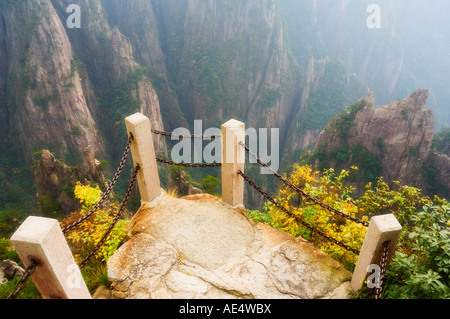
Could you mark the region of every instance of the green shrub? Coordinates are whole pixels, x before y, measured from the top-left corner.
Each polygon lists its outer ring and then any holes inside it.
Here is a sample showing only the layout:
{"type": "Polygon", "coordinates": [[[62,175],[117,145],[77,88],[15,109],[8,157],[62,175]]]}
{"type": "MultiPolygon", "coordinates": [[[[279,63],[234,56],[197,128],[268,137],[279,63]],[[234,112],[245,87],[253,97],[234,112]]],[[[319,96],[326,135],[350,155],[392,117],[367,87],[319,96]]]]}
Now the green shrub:
{"type": "Polygon", "coordinates": [[[4,238],[0,238],[0,262],[4,260],[10,260],[15,262],[19,264],[21,263],[17,253],[14,249],[13,251],[11,244],[9,240],[4,238]]]}
{"type": "MultiPolygon", "coordinates": [[[[392,213],[399,221],[403,228],[395,255],[387,269],[383,284],[382,298],[389,299],[450,299],[450,206],[448,202],[436,196],[432,199],[423,195],[420,189],[395,182],[395,187],[391,187],[380,177],[375,185],[369,183],[363,196],[359,199],[352,199],[352,192],[346,192],[344,197],[347,209],[357,207],[355,214],[364,218],[382,214],[392,213]]],[[[274,206],[267,203],[262,211],[247,210],[248,215],[256,222],[262,222],[272,227],[287,231],[295,235],[301,235],[314,243],[314,238],[306,237],[297,230],[294,221],[279,222],[278,210],[270,210],[274,206]],[[270,214],[264,214],[268,207],[270,214]],[[292,227],[287,229],[288,222],[292,227]]],[[[302,208],[302,202],[296,200],[297,195],[289,189],[281,188],[277,197],[278,201],[286,204],[293,211],[303,209],[302,219],[316,219],[320,217],[320,210],[310,205],[302,208]]],[[[326,202],[319,194],[314,194],[314,188],[311,188],[312,182],[307,179],[305,190],[309,194],[326,202]]],[[[329,247],[325,250],[328,254],[342,263],[335,255],[340,248],[334,245],[329,247]]],[[[367,286],[365,286],[353,296],[362,299],[367,297],[367,286]]],[[[333,183],[324,183],[336,191],[337,184],[333,183]]],[[[333,198],[328,203],[339,203],[339,199],[333,198]]],[[[331,196],[333,193],[328,190],[323,195],[331,196]]],[[[295,185],[300,185],[298,181],[292,180],[295,185]]]]}
{"type": "Polygon", "coordinates": [[[414,225],[410,231],[404,234],[395,257],[387,269],[386,276],[386,282],[384,298],[407,299],[450,299],[450,232],[448,227],[450,226],[450,206],[445,202],[438,205],[425,205],[422,210],[412,216],[411,220],[414,225]]]}
{"type": "Polygon", "coordinates": [[[56,199],[52,199],[51,196],[47,195],[43,195],[38,198],[39,208],[40,206],[41,215],[45,217],[50,217],[55,216],[55,215],[59,210],[59,204],[57,200],[56,199]]]}
{"type": "Polygon", "coordinates": [[[395,256],[387,268],[382,298],[399,299],[448,299],[450,295],[450,233],[449,229],[450,223],[450,207],[447,201],[437,197],[433,199],[422,195],[421,190],[410,186],[402,186],[396,181],[397,188],[393,189],[380,178],[374,188],[371,183],[366,186],[366,192],[358,202],[358,208],[370,216],[380,214],[393,213],[403,227],[401,236],[397,247],[395,256]]]}
{"type": "MultiPolygon", "coordinates": [[[[34,283],[30,278],[26,282],[23,287],[17,295],[15,299],[24,299],[28,300],[33,299],[42,299],[41,295],[34,283]]],[[[14,291],[16,284],[21,278],[17,277],[3,285],[0,285],[0,299],[5,299],[14,291]]]]}
{"type": "MultiPolygon", "coordinates": [[[[10,241],[8,239],[0,238],[0,262],[4,260],[10,260],[16,262],[19,266],[24,267],[20,260],[16,251],[12,249],[10,241]]],[[[28,280],[23,287],[16,297],[16,299],[41,299],[41,295],[31,279],[28,280]]],[[[16,284],[21,278],[16,276],[15,278],[4,284],[0,286],[0,299],[5,299],[14,291],[16,284]]]]}
{"type": "Polygon", "coordinates": [[[219,179],[209,175],[203,179],[202,178],[201,184],[201,188],[207,193],[216,196],[221,196],[219,195],[220,189],[220,183],[219,179]]]}
{"type": "Polygon", "coordinates": [[[247,213],[250,218],[256,223],[263,223],[267,225],[272,225],[272,221],[273,221],[272,215],[266,212],[257,210],[247,210],[247,213]]]}

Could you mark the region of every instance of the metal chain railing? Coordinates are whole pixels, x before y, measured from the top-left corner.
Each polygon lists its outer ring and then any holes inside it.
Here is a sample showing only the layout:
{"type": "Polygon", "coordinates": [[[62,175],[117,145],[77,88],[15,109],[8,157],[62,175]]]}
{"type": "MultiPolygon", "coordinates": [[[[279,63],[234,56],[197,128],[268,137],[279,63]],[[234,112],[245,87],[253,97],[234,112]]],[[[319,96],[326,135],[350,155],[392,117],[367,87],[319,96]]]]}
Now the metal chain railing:
{"type": "Polygon", "coordinates": [[[387,259],[389,251],[389,241],[387,241],[383,243],[383,251],[381,260],[380,265],[380,284],[379,288],[376,288],[375,299],[381,299],[381,295],[383,288],[383,283],[386,271],[387,265],[387,259]]]}
{"type": "MultiPolygon", "coordinates": [[[[221,138],[221,135],[194,135],[196,134],[188,135],[178,135],[171,132],[161,131],[155,129],[151,129],[152,133],[168,137],[172,137],[188,139],[195,139],[210,140],[218,138],[221,138]]],[[[217,167],[221,167],[221,163],[205,163],[207,164],[199,163],[177,163],[173,161],[159,158],[156,158],[157,162],[170,165],[189,167],[194,168],[217,167]]]]}
{"type": "Polygon", "coordinates": [[[152,133],[157,134],[155,135],[160,135],[168,137],[172,137],[188,139],[195,139],[210,140],[218,138],[221,138],[221,135],[197,135],[193,134],[189,135],[181,135],[175,134],[171,132],[161,131],[153,129],[152,128],[152,133]]]}
{"type": "MultiPolygon", "coordinates": [[[[339,216],[363,225],[367,227],[369,223],[344,213],[322,202],[306,193],[302,190],[273,170],[269,165],[265,163],[242,142],[238,144],[244,148],[247,153],[255,159],[259,165],[267,169],[277,178],[307,200],[339,216]]],[[[304,221],[283,206],[254,182],[253,180],[241,171],[237,173],[251,186],[274,205],[306,228],[333,243],[342,247],[347,250],[356,254],[360,252],[341,241],[334,238],[304,221]]],[[[65,234],[75,229],[96,212],[101,207],[112,191],[123,170],[131,148],[131,144],[134,136],[130,135],[127,145],[118,168],[113,179],[101,198],[91,210],[78,220],[63,229],[63,233],[65,234]]],[[[123,214],[136,182],[140,167],[136,166],[133,172],[127,192],[112,223],[103,236],[92,250],[79,265],[80,269],[84,267],[95,255],[104,244],[107,238],[115,227],[123,214]]],[[[39,263],[29,256],[31,263],[26,270],[25,274],[17,283],[14,291],[6,298],[9,299],[15,298],[19,291],[23,288],[26,281],[34,272],[39,263]]],[[[222,163],[177,163],[173,161],[159,158],[155,158],[157,162],[170,165],[198,168],[207,167],[221,167],[222,163]]],[[[159,135],[171,137],[209,140],[217,138],[221,138],[221,135],[177,135],[170,132],[161,131],[152,129],[152,133],[159,135]]],[[[382,285],[386,269],[389,242],[384,242],[383,253],[380,265],[381,274],[380,283],[382,285]]],[[[376,289],[375,299],[381,299],[382,287],[376,289]]]]}
{"type": "MultiPolygon", "coordinates": [[[[127,145],[118,168],[112,181],[107,189],[103,194],[101,198],[91,210],[85,215],[75,222],[64,228],[62,231],[65,234],[75,229],[96,212],[103,204],[114,188],[119,178],[122,173],[127,159],[130,152],[133,136],[130,135],[127,145]]],[[[126,194],[117,214],[115,216],[113,222],[100,240],[84,260],[80,263],[79,268],[82,269],[92,258],[102,246],[111,232],[117,224],[125,209],[134,187],[137,179],[137,175],[140,167],[136,166],[132,175],[128,189],[126,194]]],[[[23,289],[25,284],[28,279],[34,272],[39,263],[29,255],[30,264],[26,270],[24,276],[16,283],[15,290],[6,299],[12,299],[16,298],[17,294],[23,289]]]]}
{"type": "Polygon", "coordinates": [[[126,161],[130,152],[132,140],[133,140],[133,135],[132,137],[131,133],[125,150],[118,168],[113,179],[109,185],[107,189],[103,194],[101,198],[96,204],[90,211],[75,222],[69,225],[63,229],[63,233],[65,234],[75,229],[94,214],[103,204],[110,194],[114,188],[116,184],[118,179],[123,171],[126,161]]]}
{"type": "Polygon", "coordinates": [[[287,214],[292,218],[294,218],[297,222],[305,227],[311,231],[317,234],[333,243],[338,245],[351,252],[357,254],[361,253],[359,251],[336,239],[330,236],[324,232],[303,221],[301,219],[279,203],[272,197],[259,187],[257,184],[241,171],[239,171],[238,174],[243,177],[246,182],[247,182],[264,197],[274,204],[274,205],[287,214]]]}
{"type": "MultiPolygon", "coordinates": [[[[267,163],[265,163],[253,152],[243,142],[239,142],[239,145],[244,148],[247,153],[255,159],[259,165],[267,169],[277,178],[282,182],[307,200],[339,216],[368,227],[370,222],[360,220],[360,219],[342,212],[326,204],[304,192],[303,190],[296,186],[291,182],[284,178],[270,167],[267,163]]],[[[326,239],[358,255],[359,255],[359,251],[332,237],[322,231],[315,228],[302,220],[280,204],[274,198],[270,196],[264,191],[253,181],[241,171],[237,173],[255,189],[278,208],[293,218],[299,223],[311,231],[316,233],[326,239]]],[[[383,248],[382,257],[380,263],[380,271],[379,286],[375,289],[369,289],[368,294],[369,300],[375,290],[374,299],[381,299],[381,295],[383,290],[383,283],[387,266],[387,261],[389,250],[389,241],[383,242],[383,248]]]]}
{"type": "Polygon", "coordinates": [[[25,273],[20,280],[16,283],[14,291],[9,295],[8,295],[6,299],[15,299],[18,293],[23,289],[25,284],[28,279],[34,272],[39,263],[33,257],[29,256],[28,259],[30,260],[30,264],[25,271],[25,273]]]}
{"type": "Polygon", "coordinates": [[[196,168],[215,167],[221,167],[221,163],[177,163],[173,161],[159,158],[156,158],[156,161],[160,163],[171,165],[189,167],[196,168]]]}
{"type": "Polygon", "coordinates": [[[239,145],[244,148],[249,155],[256,159],[258,164],[269,170],[272,174],[286,185],[291,188],[296,192],[307,200],[335,214],[344,218],[363,225],[368,227],[369,223],[353,216],[344,213],[327,204],[324,203],[306,193],[298,187],[291,182],[282,177],[282,176],[273,170],[269,165],[265,163],[242,142],[240,142],[239,145]]]}
{"type": "Polygon", "coordinates": [[[123,201],[117,213],[114,218],[113,222],[100,240],[93,249],[87,256],[79,265],[80,269],[82,269],[93,257],[97,252],[103,245],[109,235],[115,227],[120,219],[120,218],[125,210],[128,201],[130,197],[134,187],[137,179],[137,175],[141,167],[136,166],[132,175],[128,189],[123,201]]]}

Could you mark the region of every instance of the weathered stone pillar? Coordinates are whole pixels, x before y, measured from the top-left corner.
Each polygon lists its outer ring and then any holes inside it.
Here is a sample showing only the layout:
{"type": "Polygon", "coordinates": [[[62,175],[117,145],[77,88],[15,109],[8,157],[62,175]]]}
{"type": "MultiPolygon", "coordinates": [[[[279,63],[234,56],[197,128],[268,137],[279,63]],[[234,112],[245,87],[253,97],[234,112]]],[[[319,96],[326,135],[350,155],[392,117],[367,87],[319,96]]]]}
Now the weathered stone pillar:
{"type": "Polygon", "coordinates": [[[387,265],[394,255],[396,246],[400,236],[402,227],[393,214],[374,216],[370,221],[369,225],[353,275],[351,283],[352,290],[356,291],[362,288],[364,281],[367,277],[368,273],[368,267],[371,265],[379,265],[382,257],[383,249],[383,244],[387,241],[389,241],[389,251],[387,261],[387,265]]]}
{"type": "Polygon", "coordinates": [[[243,205],[244,179],[237,173],[240,171],[244,172],[245,162],[245,151],[243,147],[239,145],[240,142],[245,143],[245,123],[235,120],[231,120],[221,126],[222,138],[222,166],[221,170],[222,174],[222,195],[223,201],[234,207],[241,205],[243,205]]]}
{"type": "Polygon", "coordinates": [[[26,269],[31,264],[30,257],[37,262],[37,266],[31,277],[44,299],[91,299],[91,296],[86,286],[78,266],[75,261],[57,220],[38,217],[29,217],[18,229],[11,238],[11,242],[14,248],[17,252],[26,269]]]}
{"type": "Polygon", "coordinates": [[[134,164],[135,168],[138,164],[140,168],[137,178],[142,202],[150,202],[157,198],[161,195],[161,188],[156,159],[150,122],[149,118],[139,113],[137,113],[125,119],[128,132],[128,134],[132,134],[133,138],[131,149],[134,164]]]}

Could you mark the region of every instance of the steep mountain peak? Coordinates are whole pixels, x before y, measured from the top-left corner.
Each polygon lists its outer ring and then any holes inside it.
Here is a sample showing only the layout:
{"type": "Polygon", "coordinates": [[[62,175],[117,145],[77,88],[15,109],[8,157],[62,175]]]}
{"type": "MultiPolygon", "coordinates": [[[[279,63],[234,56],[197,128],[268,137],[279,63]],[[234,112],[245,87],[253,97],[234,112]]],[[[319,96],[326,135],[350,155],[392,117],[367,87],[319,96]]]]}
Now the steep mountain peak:
{"type": "MultiPolygon", "coordinates": [[[[428,157],[434,133],[434,121],[431,109],[425,109],[428,96],[428,90],[417,90],[403,100],[398,100],[380,108],[374,108],[370,97],[365,99],[367,106],[362,112],[357,113],[355,119],[355,125],[351,133],[353,138],[349,145],[356,145],[364,141],[370,151],[373,152],[379,151],[378,142],[381,138],[386,148],[386,153],[391,155],[395,159],[400,159],[405,152],[410,148],[418,149],[416,156],[423,159],[428,157]]],[[[391,171],[392,176],[398,175],[391,171]]]]}
{"type": "Polygon", "coordinates": [[[429,91],[420,89],[415,91],[405,99],[392,102],[379,108],[374,107],[374,98],[372,94],[352,105],[330,122],[322,132],[318,140],[315,153],[319,157],[315,162],[316,167],[321,167],[348,168],[353,165],[359,166],[366,178],[372,181],[382,176],[391,181],[398,181],[404,184],[426,189],[428,188],[424,167],[429,160],[432,153],[432,142],[434,135],[434,120],[432,110],[426,108],[429,91]]]}

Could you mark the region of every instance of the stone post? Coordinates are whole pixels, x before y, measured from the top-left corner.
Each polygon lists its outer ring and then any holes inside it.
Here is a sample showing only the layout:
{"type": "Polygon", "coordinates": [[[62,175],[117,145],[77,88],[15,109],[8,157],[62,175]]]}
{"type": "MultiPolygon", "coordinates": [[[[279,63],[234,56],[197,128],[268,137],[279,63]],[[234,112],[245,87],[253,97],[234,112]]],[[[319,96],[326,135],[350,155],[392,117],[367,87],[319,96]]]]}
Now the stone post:
{"type": "Polygon", "coordinates": [[[389,251],[387,261],[387,266],[394,255],[396,246],[400,236],[402,227],[393,214],[374,216],[370,221],[357,263],[353,275],[351,283],[351,287],[354,292],[362,288],[364,281],[367,277],[368,273],[368,267],[371,265],[379,265],[381,260],[383,249],[383,244],[387,241],[389,241],[389,251]]]}
{"type": "Polygon", "coordinates": [[[29,217],[18,229],[11,238],[11,243],[18,254],[26,269],[31,264],[30,257],[37,261],[37,265],[35,270],[31,277],[44,299],[91,299],[91,296],[85,284],[79,268],[74,259],[59,224],[58,220],[38,217],[29,217]]]}
{"type": "Polygon", "coordinates": [[[231,120],[221,126],[222,140],[222,165],[221,169],[222,179],[222,195],[223,201],[234,207],[243,205],[244,181],[242,177],[237,173],[241,170],[244,173],[245,161],[245,151],[243,147],[238,144],[241,142],[245,143],[245,123],[235,120],[231,120]]]}
{"type": "Polygon", "coordinates": [[[128,134],[132,134],[133,138],[131,149],[134,164],[135,168],[138,164],[140,167],[137,177],[142,202],[150,202],[157,198],[161,195],[161,189],[157,163],[156,160],[152,134],[149,118],[139,113],[133,115],[125,118],[128,134]]]}

